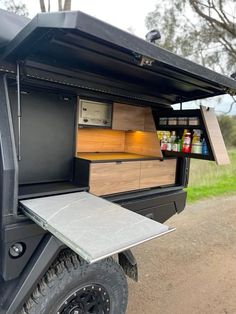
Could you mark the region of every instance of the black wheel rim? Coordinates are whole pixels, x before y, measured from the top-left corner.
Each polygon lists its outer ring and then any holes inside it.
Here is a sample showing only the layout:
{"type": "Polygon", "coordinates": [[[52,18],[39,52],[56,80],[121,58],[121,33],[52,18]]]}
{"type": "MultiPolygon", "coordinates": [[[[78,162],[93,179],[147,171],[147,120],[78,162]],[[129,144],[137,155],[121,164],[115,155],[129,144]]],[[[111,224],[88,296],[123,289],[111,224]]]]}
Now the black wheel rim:
{"type": "Polygon", "coordinates": [[[92,284],[83,287],[77,290],[72,294],[62,303],[57,311],[57,314],[91,314],[89,313],[98,314],[106,314],[110,313],[110,299],[107,290],[103,286],[96,284],[92,284]]]}

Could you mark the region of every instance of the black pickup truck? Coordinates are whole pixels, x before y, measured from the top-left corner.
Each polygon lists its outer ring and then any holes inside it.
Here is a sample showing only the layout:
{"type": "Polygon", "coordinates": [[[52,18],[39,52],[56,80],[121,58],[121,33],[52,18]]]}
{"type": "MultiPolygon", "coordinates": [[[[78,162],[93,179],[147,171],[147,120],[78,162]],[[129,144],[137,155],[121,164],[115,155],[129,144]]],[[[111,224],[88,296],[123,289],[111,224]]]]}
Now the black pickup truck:
{"type": "Polygon", "coordinates": [[[126,311],[128,295],[126,276],[138,281],[138,267],[130,248],[175,230],[163,224],[169,218],[184,209],[186,200],[185,188],[188,182],[189,164],[191,158],[214,160],[219,164],[227,164],[229,160],[214,111],[206,106],[196,110],[182,110],[182,103],[229,93],[233,95],[236,91],[236,82],[231,78],[221,75],[85,14],[80,12],[63,12],[39,14],[32,20],[1,10],[0,15],[0,313],[10,314],[17,313],[62,313],[66,314],[101,313],[120,314],[126,311]],[[173,110],[172,104],[180,104],[180,110],[173,110]]]}

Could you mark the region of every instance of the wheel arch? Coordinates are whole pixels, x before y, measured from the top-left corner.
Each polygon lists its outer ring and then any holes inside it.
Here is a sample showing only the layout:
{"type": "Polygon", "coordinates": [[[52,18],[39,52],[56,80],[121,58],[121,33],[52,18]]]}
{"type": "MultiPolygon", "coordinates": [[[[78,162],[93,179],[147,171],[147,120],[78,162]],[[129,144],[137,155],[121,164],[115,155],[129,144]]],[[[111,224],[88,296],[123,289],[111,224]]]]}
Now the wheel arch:
{"type": "MultiPolygon", "coordinates": [[[[68,247],[54,236],[50,234],[46,234],[40,244],[38,248],[25,269],[19,278],[17,279],[17,283],[13,286],[12,293],[8,293],[11,297],[2,305],[3,312],[0,311],[0,313],[10,314],[19,312],[23,305],[30,296],[32,292],[36,287],[38,283],[62,251],[68,247]]],[[[118,254],[118,263],[121,267],[126,275],[136,281],[138,280],[138,272],[137,263],[135,258],[130,249],[118,254]]]]}

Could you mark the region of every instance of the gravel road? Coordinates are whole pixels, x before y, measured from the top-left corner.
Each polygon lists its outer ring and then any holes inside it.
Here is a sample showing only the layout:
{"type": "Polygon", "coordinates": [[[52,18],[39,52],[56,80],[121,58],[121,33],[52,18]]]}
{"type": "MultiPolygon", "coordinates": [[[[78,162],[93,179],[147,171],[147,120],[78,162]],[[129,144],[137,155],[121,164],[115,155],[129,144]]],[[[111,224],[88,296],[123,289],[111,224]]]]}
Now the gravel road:
{"type": "Polygon", "coordinates": [[[129,281],[129,302],[127,314],[236,314],[236,195],[210,199],[187,207],[184,212],[171,218],[165,224],[178,228],[175,232],[137,247],[133,250],[139,265],[139,284],[129,281]]]}

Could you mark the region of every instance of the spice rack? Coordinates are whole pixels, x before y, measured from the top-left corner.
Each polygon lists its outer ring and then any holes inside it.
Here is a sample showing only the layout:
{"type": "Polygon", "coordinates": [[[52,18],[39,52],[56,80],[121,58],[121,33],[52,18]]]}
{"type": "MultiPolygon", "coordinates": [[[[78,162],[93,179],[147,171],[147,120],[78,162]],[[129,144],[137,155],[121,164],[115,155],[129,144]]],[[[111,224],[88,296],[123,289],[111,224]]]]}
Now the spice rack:
{"type": "Polygon", "coordinates": [[[160,133],[171,132],[175,131],[176,135],[180,138],[181,142],[181,148],[178,149],[181,151],[173,151],[169,146],[168,149],[162,149],[163,157],[183,157],[200,159],[209,160],[214,160],[210,143],[204,123],[201,112],[200,110],[167,110],[161,113],[157,112],[154,112],[154,117],[156,125],[160,140],[160,133]],[[201,149],[201,153],[196,153],[191,151],[192,147],[189,148],[190,152],[183,152],[182,148],[184,140],[183,136],[184,130],[188,130],[191,135],[191,145],[192,143],[194,133],[200,135],[199,140],[200,138],[202,142],[204,138],[205,143],[205,153],[202,153],[202,147],[201,149]]]}

